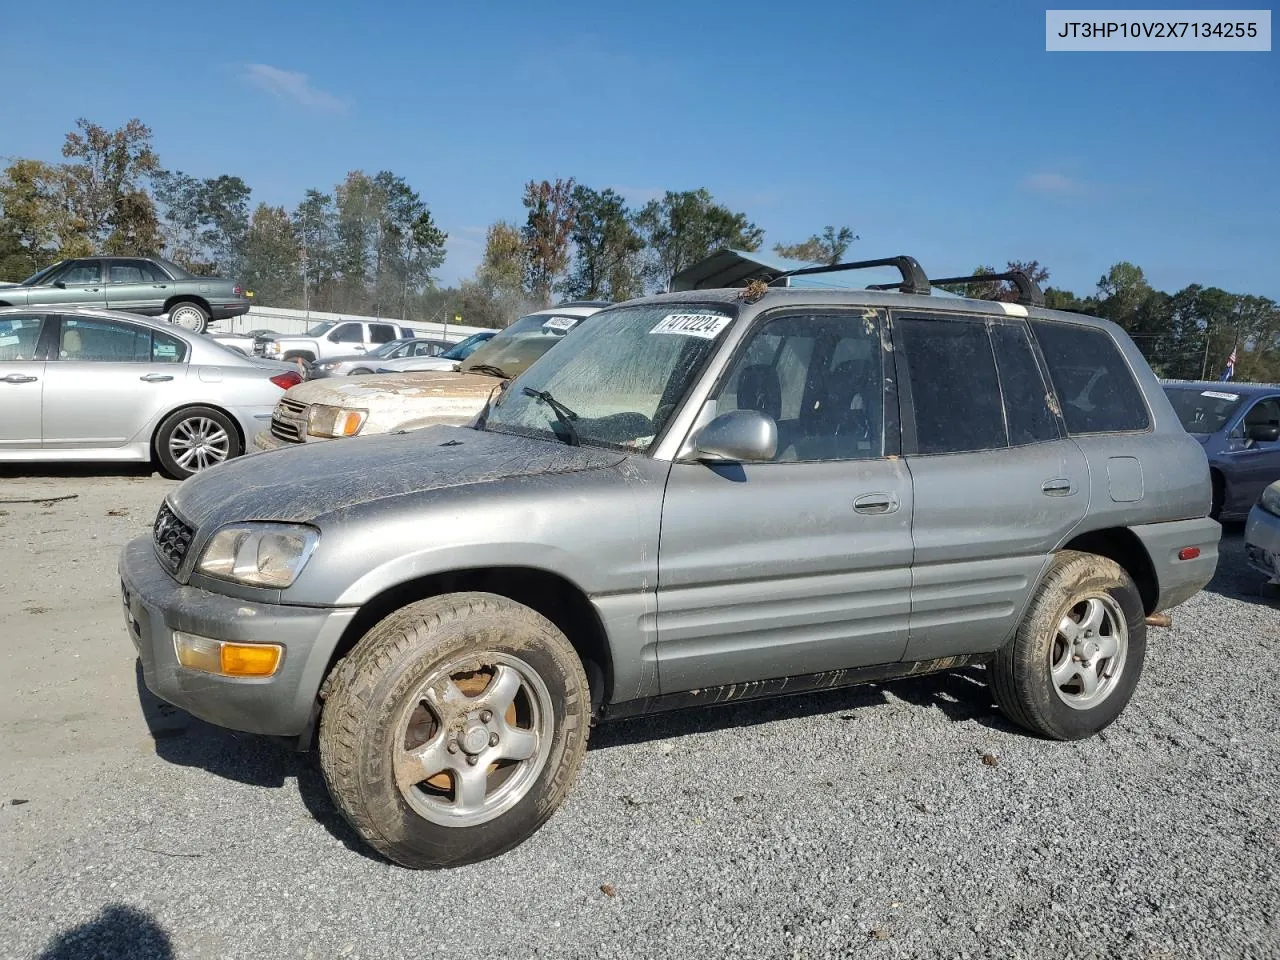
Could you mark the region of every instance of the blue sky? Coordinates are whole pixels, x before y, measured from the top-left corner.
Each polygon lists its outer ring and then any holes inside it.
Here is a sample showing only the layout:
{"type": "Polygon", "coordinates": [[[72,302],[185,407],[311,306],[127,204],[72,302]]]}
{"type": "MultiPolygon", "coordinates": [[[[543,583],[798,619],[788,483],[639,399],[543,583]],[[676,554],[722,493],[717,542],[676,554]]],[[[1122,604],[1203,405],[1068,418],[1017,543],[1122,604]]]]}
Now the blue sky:
{"type": "Polygon", "coordinates": [[[828,224],[851,224],[862,237],[852,252],[868,258],[910,252],[935,276],[1012,258],[1042,260],[1052,271],[1050,283],[1085,294],[1117,259],[1136,261],[1156,286],[1172,290],[1191,282],[1280,297],[1280,53],[1045,53],[1044,4],[664,2],[642,4],[481,2],[453,3],[224,2],[198,10],[171,3],[127,2],[110,11],[84,0],[67,0],[54,10],[14,4],[5,14],[7,96],[0,102],[0,155],[54,158],[78,115],[113,127],[136,115],[150,125],[163,165],[195,175],[239,174],[254,188],[254,199],[293,206],[310,185],[328,189],[350,169],[395,170],[419,190],[452,240],[442,282],[471,274],[490,221],[521,218],[520,193],[525,180],[571,176],[598,189],[612,185],[638,204],[666,189],[705,188],[767,230],[766,244],[800,239],[828,224]]]}

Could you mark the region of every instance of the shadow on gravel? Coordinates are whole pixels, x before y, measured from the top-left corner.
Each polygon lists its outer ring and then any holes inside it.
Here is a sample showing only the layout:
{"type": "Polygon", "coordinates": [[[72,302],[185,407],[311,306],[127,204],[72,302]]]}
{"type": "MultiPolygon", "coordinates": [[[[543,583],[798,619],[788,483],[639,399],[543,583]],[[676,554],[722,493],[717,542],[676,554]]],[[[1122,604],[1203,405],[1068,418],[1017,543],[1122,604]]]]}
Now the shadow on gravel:
{"type": "MultiPolygon", "coordinates": [[[[1219,546],[1219,562],[1214,578],[1204,590],[1230,599],[1277,609],[1280,605],[1277,601],[1280,591],[1267,590],[1265,576],[1254,570],[1248,565],[1244,551],[1244,524],[1240,522],[1228,522],[1223,525],[1222,537],[1219,546]]],[[[1177,620],[1177,609],[1173,614],[1177,620]]]]}
{"type": "Polygon", "coordinates": [[[46,479],[77,479],[103,477],[118,477],[130,479],[146,479],[156,474],[154,467],[146,463],[93,462],[53,463],[42,462],[20,463],[11,462],[0,466],[0,478],[15,478],[35,480],[46,479]]]}
{"type": "Polygon", "coordinates": [[[57,934],[50,944],[38,956],[37,960],[169,960],[175,956],[169,936],[150,914],[127,905],[112,905],[105,908],[92,920],[57,934]]]}
{"type": "Polygon", "coordinates": [[[792,696],[693,708],[603,724],[593,730],[588,749],[605,749],[694,734],[800,718],[816,717],[828,722],[857,721],[857,710],[886,703],[888,692],[900,700],[922,708],[938,708],[952,722],[975,722],[993,729],[1023,735],[1023,731],[1006,720],[993,705],[984,668],[972,667],[961,670],[828,691],[797,694],[792,696]]]}
{"type": "Polygon", "coordinates": [[[155,745],[157,756],[171,764],[197,768],[226,779],[260,788],[281,788],[291,779],[296,781],[300,798],[310,814],[332,835],[351,850],[377,862],[385,862],[366,846],[332,803],[313,753],[300,753],[286,740],[233,731],[206,723],[159,699],[146,688],[140,661],[134,669],[140,707],[155,745]]]}

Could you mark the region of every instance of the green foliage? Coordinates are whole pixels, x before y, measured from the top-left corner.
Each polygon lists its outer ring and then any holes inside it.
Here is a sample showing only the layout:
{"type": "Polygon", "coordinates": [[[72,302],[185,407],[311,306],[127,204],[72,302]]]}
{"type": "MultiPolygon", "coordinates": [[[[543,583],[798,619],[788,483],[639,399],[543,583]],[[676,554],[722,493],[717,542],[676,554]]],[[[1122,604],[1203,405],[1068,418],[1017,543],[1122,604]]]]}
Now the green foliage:
{"type": "Polygon", "coordinates": [[[573,299],[605,299],[619,301],[638,296],[643,288],[641,254],[645,244],[633,224],[632,215],[623,198],[612,189],[597,191],[580,184],[574,188],[573,199],[578,211],[572,234],[575,252],[573,270],[560,287],[562,294],[573,299]]]}
{"type": "Polygon", "coordinates": [[[67,201],[74,218],[74,228],[85,236],[92,249],[121,253],[147,254],[155,252],[159,237],[154,204],[145,189],[146,183],[159,168],[158,159],[151,146],[151,130],[135,117],[113,132],[82,118],[77,121],[77,131],[67,134],[62,150],[63,156],[74,162],[63,164],[67,201]]]}
{"type": "Polygon", "coordinates": [[[539,303],[550,304],[552,287],[568,266],[571,240],[578,212],[574,179],[531,181],[526,184],[523,203],[528,212],[523,230],[525,279],[528,290],[539,303]]]}
{"type": "Polygon", "coordinates": [[[635,217],[635,225],[647,247],[647,262],[644,269],[644,277],[651,287],[660,289],[668,283],[672,275],[720,249],[729,248],[751,251],[758,250],[764,233],[742,213],[737,213],[718,203],[705,188],[693,191],[675,192],[667,191],[662,199],[649,201],[635,217]]]}
{"type": "Polygon", "coordinates": [[[848,225],[838,229],[828,224],[821,235],[816,234],[797,244],[775,244],[773,249],[779,256],[789,259],[821,265],[833,265],[841,262],[849,246],[859,238],[848,225]]]}

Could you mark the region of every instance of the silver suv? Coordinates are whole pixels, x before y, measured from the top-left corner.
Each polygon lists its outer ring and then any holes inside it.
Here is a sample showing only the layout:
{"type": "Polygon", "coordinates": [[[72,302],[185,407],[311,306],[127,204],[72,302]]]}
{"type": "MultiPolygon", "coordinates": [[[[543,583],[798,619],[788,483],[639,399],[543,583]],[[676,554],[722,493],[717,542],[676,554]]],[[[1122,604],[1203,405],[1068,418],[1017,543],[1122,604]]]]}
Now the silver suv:
{"type": "Polygon", "coordinates": [[[334,801],[366,842],[405,867],[451,866],[504,853],[532,834],[561,803],[582,762],[593,721],[985,664],[996,703],[1012,721],[1050,740],[1086,738],[1114,721],[1130,699],[1144,664],[1149,620],[1201,590],[1215,571],[1218,537],[1205,452],[1184,430],[1135,345],[1112,323],[1037,307],[1038,290],[1023,281],[1022,304],[936,296],[914,260],[894,258],[904,277],[897,290],[821,290],[766,286],[672,293],[609,307],[497,394],[473,424],[317,444],[242,458],[186,481],[162,504],[152,536],[130,542],[120,560],[125,616],[151,691],[212,723],[317,744],[334,801]]]}

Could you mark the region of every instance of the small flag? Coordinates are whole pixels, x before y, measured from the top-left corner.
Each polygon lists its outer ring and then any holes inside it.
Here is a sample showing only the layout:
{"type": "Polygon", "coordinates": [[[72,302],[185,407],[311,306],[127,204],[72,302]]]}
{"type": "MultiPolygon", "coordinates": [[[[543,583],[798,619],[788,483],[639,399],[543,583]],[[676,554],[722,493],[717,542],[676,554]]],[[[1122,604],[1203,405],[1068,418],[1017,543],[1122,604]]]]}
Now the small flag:
{"type": "Polygon", "coordinates": [[[1227,361],[1226,367],[1219,381],[1228,381],[1234,378],[1235,366],[1237,359],[1237,351],[1234,347],[1227,361]]]}

